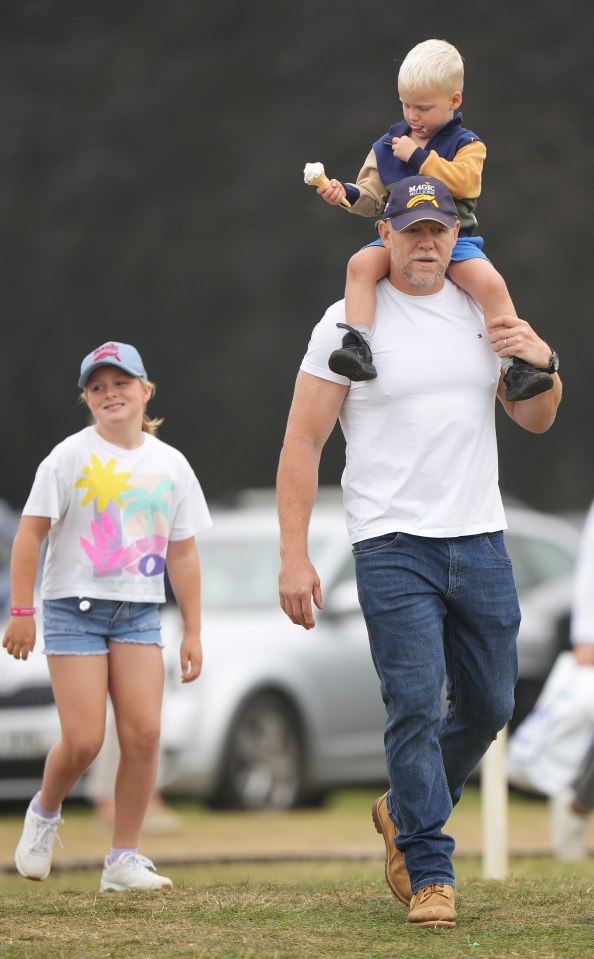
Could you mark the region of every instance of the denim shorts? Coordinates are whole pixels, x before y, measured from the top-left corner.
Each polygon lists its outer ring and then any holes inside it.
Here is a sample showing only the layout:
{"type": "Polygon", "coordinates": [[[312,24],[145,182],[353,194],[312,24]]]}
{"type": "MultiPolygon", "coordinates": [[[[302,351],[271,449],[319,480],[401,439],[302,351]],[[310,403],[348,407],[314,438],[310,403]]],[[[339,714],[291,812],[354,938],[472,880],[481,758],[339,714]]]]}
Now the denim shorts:
{"type": "Polygon", "coordinates": [[[100,655],[109,653],[109,642],[164,645],[161,638],[159,604],[97,599],[84,599],[77,596],[43,601],[43,625],[45,645],[43,651],[46,655],[100,655]]]}

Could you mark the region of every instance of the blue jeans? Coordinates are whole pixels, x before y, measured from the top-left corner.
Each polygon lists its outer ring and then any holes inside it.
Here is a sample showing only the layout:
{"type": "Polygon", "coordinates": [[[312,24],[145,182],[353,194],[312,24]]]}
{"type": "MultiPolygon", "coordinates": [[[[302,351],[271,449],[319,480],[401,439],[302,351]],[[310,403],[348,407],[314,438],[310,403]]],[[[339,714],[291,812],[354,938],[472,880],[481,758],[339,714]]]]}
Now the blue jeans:
{"type": "Polygon", "coordinates": [[[447,539],[422,537],[396,532],[354,544],[358,589],[386,711],[385,748],[389,781],[388,810],[399,831],[396,844],[405,857],[413,892],[432,883],[455,884],[452,863],[454,840],[442,831],[455,803],[460,799],[465,781],[512,714],[517,673],[517,641],[520,613],[512,569],[501,532],[447,539]],[[445,681],[449,706],[444,717],[442,707],[442,690],[445,681]]]}

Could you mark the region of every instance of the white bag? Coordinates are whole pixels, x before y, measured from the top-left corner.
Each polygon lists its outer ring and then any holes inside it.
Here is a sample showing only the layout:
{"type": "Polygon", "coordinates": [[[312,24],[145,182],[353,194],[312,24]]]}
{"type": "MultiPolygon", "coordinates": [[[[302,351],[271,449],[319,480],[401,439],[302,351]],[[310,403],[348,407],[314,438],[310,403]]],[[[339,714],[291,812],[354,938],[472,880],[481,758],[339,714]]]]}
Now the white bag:
{"type": "Polygon", "coordinates": [[[581,763],[593,740],[594,732],[594,666],[583,666],[578,664],[572,652],[568,651],[559,655],[532,711],[510,736],[508,744],[508,781],[520,788],[552,796],[569,786],[575,778],[581,763]]]}

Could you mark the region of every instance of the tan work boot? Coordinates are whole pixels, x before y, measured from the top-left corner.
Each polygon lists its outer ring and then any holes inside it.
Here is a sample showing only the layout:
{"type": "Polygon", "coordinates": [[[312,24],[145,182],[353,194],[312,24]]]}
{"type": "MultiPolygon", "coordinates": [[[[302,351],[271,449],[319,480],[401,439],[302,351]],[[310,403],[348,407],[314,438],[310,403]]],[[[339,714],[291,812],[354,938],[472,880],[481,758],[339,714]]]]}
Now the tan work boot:
{"type": "Polygon", "coordinates": [[[407,921],[420,927],[442,927],[451,928],[455,926],[457,914],[454,905],[455,892],[453,886],[441,884],[434,884],[422,888],[412,896],[407,921]]]}
{"type": "Polygon", "coordinates": [[[394,841],[398,833],[388,813],[387,804],[387,792],[373,803],[372,810],[373,819],[377,832],[383,836],[386,850],[385,869],[386,880],[393,894],[403,903],[408,906],[411,902],[412,894],[409,876],[406,868],[404,856],[397,848],[394,841]]]}

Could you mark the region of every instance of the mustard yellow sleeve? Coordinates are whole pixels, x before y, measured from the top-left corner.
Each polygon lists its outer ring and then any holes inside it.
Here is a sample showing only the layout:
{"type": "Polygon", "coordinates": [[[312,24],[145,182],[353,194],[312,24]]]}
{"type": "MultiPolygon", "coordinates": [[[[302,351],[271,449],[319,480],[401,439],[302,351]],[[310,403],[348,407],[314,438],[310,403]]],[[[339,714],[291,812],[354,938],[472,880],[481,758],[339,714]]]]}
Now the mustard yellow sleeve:
{"type": "Polygon", "coordinates": [[[480,196],[481,188],[482,169],[486,156],[486,146],[480,141],[476,140],[462,147],[456,154],[452,160],[447,160],[439,156],[435,151],[431,151],[429,155],[420,168],[421,173],[434,177],[444,182],[455,199],[474,198],[480,196]]]}
{"type": "Polygon", "coordinates": [[[388,196],[388,192],[382,181],[378,170],[376,156],[373,148],[368,155],[357,177],[356,186],[360,192],[360,196],[352,206],[350,211],[362,216],[377,217],[383,212],[388,196]]]}

